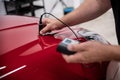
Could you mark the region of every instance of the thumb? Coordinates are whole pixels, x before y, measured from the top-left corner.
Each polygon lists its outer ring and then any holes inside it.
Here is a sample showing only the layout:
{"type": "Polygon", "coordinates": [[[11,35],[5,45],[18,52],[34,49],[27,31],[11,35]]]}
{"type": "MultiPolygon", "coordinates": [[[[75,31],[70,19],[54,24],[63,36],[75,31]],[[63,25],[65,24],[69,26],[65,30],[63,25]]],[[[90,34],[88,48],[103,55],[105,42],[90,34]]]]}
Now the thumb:
{"type": "Polygon", "coordinates": [[[82,43],[78,44],[69,44],[67,47],[67,49],[71,51],[75,51],[76,52],[85,50],[83,46],[82,47],[82,43]]]}

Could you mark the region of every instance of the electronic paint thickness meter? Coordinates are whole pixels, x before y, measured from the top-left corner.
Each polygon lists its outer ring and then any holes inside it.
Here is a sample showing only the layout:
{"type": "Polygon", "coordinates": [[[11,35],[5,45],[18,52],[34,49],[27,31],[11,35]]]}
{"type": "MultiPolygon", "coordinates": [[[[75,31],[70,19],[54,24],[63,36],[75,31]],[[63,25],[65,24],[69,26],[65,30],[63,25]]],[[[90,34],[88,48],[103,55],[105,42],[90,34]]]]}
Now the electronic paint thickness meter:
{"type": "Polygon", "coordinates": [[[71,55],[75,53],[74,51],[69,51],[67,48],[68,45],[71,44],[79,44],[80,42],[79,41],[68,38],[66,38],[58,44],[57,51],[63,53],[64,54],[71,55]]]}

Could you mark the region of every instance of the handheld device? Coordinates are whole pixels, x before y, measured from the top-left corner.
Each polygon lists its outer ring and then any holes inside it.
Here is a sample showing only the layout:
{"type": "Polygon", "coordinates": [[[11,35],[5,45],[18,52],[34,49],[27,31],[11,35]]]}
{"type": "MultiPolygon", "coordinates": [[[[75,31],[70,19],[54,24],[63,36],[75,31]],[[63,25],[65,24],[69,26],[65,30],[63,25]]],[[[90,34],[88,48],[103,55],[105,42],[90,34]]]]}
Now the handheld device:
{"type": "Polygon", "coordinates": [[[69,51],[67,48],[68,45],[71,44],[79,44],[80,42],[79,41],[68,38],[66,38],[58,44],[57,51],[63,53],[64,54],[71,55],[75,53],[74,51],[69,51]]]}

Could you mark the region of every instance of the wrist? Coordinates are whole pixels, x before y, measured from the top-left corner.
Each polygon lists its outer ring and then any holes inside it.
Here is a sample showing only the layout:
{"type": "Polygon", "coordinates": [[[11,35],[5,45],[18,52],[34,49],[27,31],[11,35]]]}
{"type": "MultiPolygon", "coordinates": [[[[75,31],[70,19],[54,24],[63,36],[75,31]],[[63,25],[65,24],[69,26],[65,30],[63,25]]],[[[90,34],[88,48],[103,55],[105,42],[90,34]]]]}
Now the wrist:
{"type": "Polygon", "coordinates": [[[114,61],[120,61],[120,46],[114,45],[107,45],[103,48],[105,49],[104,53],[105,55],[104,54],[106,61],[116,60],[114,61]]]}
{"type": "Polygon", "coordinates": [[[111,51],[112,60],[115,60],[120,61],[120,46],[112,45],[114,46],[109,46],[111,47],[110,51],[111,51]]]}

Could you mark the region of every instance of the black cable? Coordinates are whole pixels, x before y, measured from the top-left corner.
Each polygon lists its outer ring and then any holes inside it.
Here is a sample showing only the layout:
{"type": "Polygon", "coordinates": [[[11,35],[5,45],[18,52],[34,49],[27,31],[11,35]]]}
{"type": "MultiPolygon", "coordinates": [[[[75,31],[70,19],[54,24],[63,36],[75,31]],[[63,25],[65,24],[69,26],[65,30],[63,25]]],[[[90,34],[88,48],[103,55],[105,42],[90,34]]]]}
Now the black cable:
{"type": "MultiPolygon", "coordinates": [[[[40,21],[39,21],[39,32],[40,32],[40,30],[42,30],[43,29],[42,19],[45,14],[48,14],[54,17],[54,18],[56,18],[58,21],[60,21],[61,23],[64,24],[65,26],[68,27],[72,32],[76,36],[77,40],[79,40],[79,38],[77,35],[70,27],[69,25],[63,22],[63,21],[58,18],[57,17],[50,13],[43,13],[40,18],[40,21]]],[[[39,34],[40,34],[40,33],[39,34]]]]}

